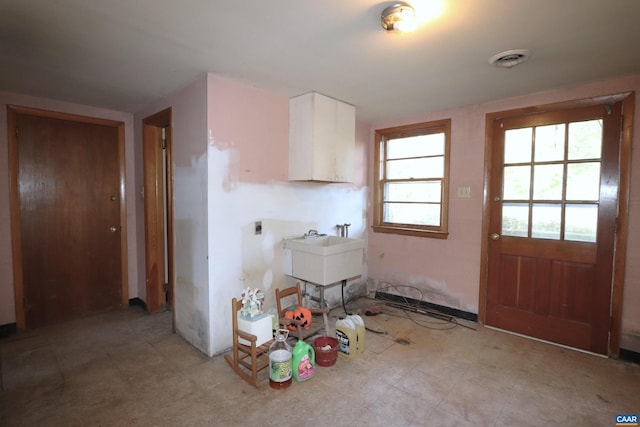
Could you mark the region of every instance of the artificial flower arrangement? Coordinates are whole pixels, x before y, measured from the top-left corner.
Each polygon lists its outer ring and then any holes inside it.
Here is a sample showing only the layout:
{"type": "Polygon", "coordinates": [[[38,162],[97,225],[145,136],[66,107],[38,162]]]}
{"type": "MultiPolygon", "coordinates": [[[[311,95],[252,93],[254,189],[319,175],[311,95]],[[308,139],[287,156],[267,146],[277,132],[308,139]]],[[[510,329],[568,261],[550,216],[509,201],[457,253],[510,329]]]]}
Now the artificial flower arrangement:
{"type": "Polygon", "coordinates": [[[252,290],[249,287],[242,291],[242,307],[240,311],[241,315],[246,318],[252,318],[261,315],[263,312],[264,297],[264,293],[257,288],[252,290]]]}

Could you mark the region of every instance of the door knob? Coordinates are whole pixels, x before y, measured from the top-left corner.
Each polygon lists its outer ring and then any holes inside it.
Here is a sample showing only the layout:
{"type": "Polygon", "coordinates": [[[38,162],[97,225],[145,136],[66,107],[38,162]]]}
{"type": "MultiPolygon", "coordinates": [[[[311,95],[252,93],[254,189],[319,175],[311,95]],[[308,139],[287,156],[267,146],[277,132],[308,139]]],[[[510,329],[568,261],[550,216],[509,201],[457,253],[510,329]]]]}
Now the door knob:
{"type": "Polygon", "coordinates": [[[115,233],[117,232],[118,228],[117,226],[116,228],[115,224],[113,227],[112,225],[109,229],[110,232],[115,233]]]}
{"type": "Polygon", "coordinates": [[[491,239],[495,241],[499,240],[500,236],[498,233],[492,233],[490,237],[491,237],[491,239]]]}

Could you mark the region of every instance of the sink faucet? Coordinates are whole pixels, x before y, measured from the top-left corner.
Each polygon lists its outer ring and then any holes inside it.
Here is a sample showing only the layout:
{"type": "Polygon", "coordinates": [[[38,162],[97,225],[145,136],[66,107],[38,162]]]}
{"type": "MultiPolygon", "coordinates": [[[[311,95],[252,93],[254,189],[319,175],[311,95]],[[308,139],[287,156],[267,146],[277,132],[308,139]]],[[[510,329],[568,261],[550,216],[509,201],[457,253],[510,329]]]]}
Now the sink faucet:
{"type": "Polygon", "coordinates": [[[350,223],[347,223],[343,224],[338,224],[336,225],[336,229],[338,230],[340,237],[349,237],[348,229],[351,224],[350,223]]]}
{"type": "Polygon", "coordinates": [[[314,229],[310,229],[307,233],[304,234],[304,238],[308,238],[315,237],[319,236],[318,231],[314,229]]]}

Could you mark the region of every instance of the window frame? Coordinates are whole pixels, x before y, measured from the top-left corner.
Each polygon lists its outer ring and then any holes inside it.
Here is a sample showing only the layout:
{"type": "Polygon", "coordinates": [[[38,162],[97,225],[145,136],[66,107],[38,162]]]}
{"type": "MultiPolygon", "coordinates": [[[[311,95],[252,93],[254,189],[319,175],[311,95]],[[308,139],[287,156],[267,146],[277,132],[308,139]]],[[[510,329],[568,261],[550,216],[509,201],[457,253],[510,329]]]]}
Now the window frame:
{"type": "Polygon", "coordinates": [[[374,187],[374,215],[372,228],[374,232],[387,233],[444,239],[448,238],[449,180],[450,148],[451,142],[451,119],[438,120],[388,128],[375,130],[374,187]],[[425,135],[435,134],[444,132],[444,164],[441,190],[440,215],[440,226],[432,226],[412,224],[405,224],[384,222],[383,217],[385,186],[386,182],[417,182],[412,178],[390,180],[386,179],[386,140],[425,135]]]}

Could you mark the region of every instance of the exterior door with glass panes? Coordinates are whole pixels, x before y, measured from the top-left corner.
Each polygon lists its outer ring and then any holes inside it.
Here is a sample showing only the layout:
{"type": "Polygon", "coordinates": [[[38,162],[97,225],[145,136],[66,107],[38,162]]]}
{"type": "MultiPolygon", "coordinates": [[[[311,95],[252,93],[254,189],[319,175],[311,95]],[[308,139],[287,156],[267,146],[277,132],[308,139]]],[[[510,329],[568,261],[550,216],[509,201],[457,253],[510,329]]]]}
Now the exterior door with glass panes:
{"type": "Polygon", "coordinates": [[[568,110],[511,117],[494,120],[490,196],[490,226],[486,324],[499,328],[593,352],[607,354],[619,175],[619,149],[621,118],[621,103],[616,103],[568,110]]]}

